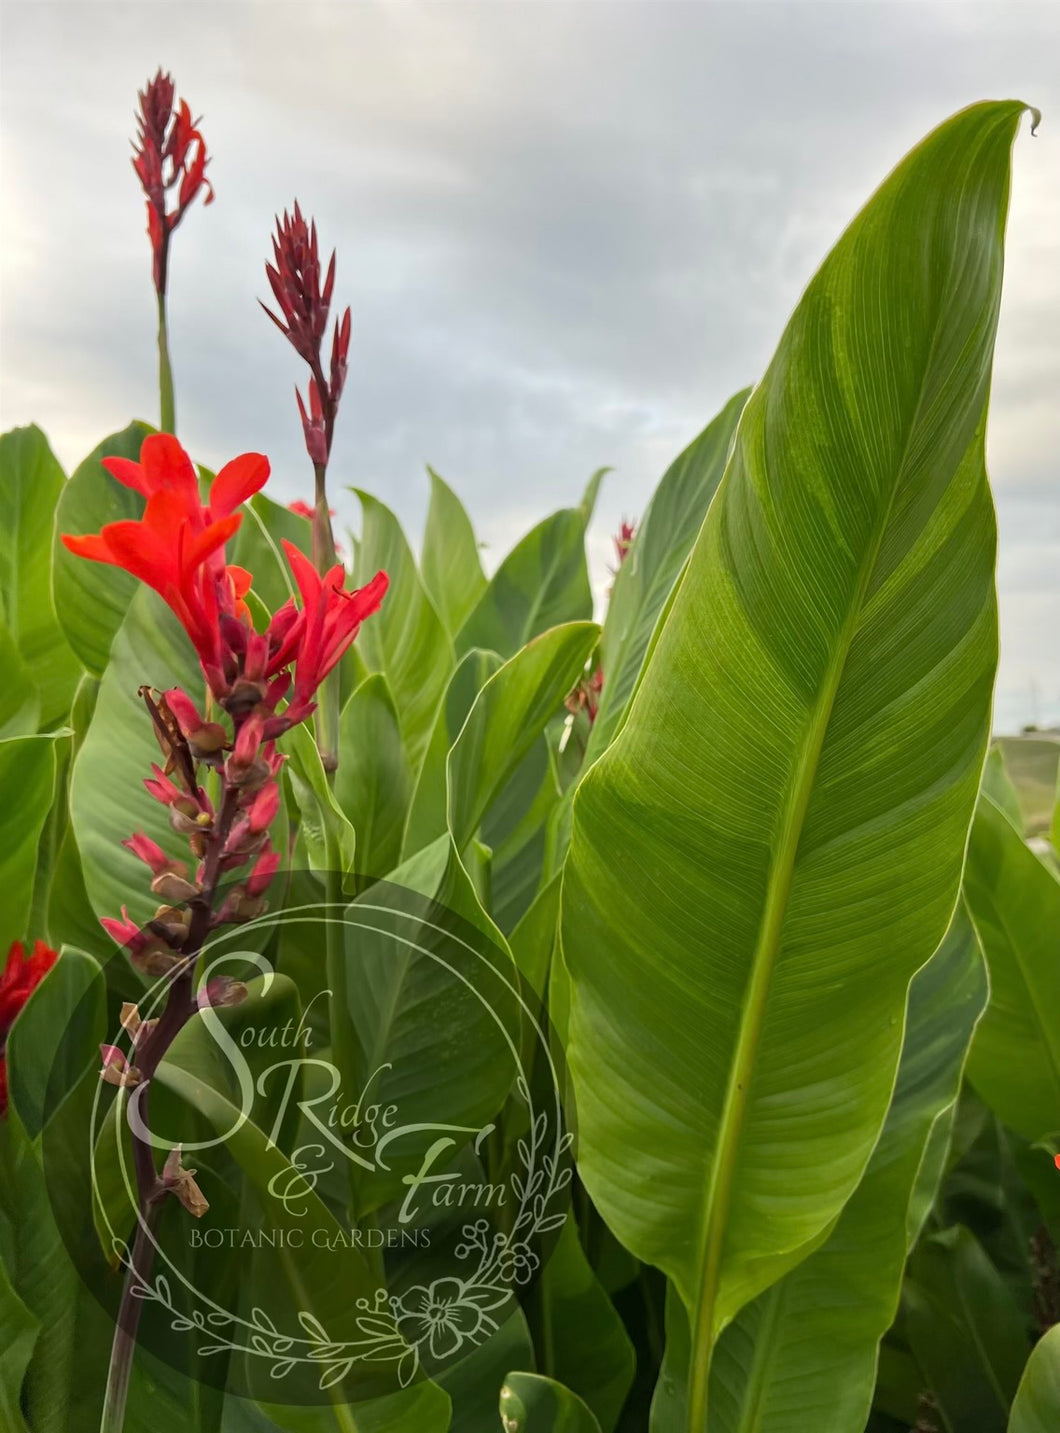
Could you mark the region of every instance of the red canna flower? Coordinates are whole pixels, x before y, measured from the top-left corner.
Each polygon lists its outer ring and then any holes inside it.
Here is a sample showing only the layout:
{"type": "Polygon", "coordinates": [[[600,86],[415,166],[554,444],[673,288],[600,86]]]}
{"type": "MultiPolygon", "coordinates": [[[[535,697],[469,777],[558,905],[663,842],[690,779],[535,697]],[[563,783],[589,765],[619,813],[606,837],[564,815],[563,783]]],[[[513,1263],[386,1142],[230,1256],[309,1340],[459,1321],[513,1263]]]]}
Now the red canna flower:
{"type": "Polygon", "coordinates": [[[208,159],[204,140],[186,102],[182,100],[174,114],[175,87],[172,77],[160,70],[138,95],[140,104],[134,150],[133,166],[146,196],[149,236],[152,242],[154,283],[158,294],[164,293],[166,285],[169,237],[201,189],[205,188],[207,205],[214,201],[213,189],[204,174],[208,159]],[[175,208],[167,213],[167,193],[179,185],[175,208]]]}
{"type": "Polygon", "coordinates": [[[220,698],[227,692],[226,651],[220,619],[226,615],[245,620],[247,613],[244,599],[251,577],[241,568],[225,566],[224,545],[240,526],[241,516],[233,510],[263,486],[269,474],[268,460],[259,454],[245,454],[223,467],[214,479],[207,505],[200,501],[196,471],[182,447],[172,435],[160,434],[145,438],[139,463],[119,458],[105,459],[104,466],[119,481],[147,498],[143,518],[107,524],[98,535],[62,536],[63,545],[78,556],[124,568],[160,594],[181,622],[194,645],[212,690],[220,698]]]}
{"type": "MultiPolygon", "coordinates": [[[[345,569],[337,563],[321,579],[310,560],[286,539],[282,542],[304,604],[299,612],[291,601],[278,611],[269,630],[275,644],[267,671],[270,677],[294,661],[295,665],[294,689],[284,718],[290,726],[311,714],[317,689],[355,639],[362,621],[379,609],[388,586],[387,574],[379,571],[363,589],[344,590],[345,569]]],[[[267,726],[268,735],[280,734],[267,726]]]]}
{"type": "Polygon", "coordinates": [[[9,950],[5,966],[0,977],[0,1114],[6,1114],[8,1102],[7,1075],[5,1052],[7,1038],[15,1019],[37,986],[58,959],[58,953],[38,939],[27,958],[22,941],[14,941],[9,950]]]}

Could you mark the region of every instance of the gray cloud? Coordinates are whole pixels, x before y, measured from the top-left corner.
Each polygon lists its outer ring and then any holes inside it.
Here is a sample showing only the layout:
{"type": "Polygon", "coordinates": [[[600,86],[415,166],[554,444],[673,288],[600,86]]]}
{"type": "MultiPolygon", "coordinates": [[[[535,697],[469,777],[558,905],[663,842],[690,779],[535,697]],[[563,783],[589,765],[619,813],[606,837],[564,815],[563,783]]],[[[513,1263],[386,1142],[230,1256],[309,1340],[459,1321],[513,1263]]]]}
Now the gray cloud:
{"type": "Polygon", "coordinates": [[[1041,136],[1018,146],[989,449],[1002,535],[1003,660],[997,710],[999,726],[1060,717],[1060,559],[1055,456],[1060,446],[1060,208],[1058,14],[1051,4],[670,4],[666,3],[44,4],[7,2],[3,20],[3,424],[40,420],[67,465],[130,415],[154,415],[153,315],[141,205],[124,150],[136,88],[161,60],[205,122],[218,201],[189,217],[175,240],[173,334],[182,436],[210,464],[251,446],[271,454],[280,496],[306,495],[308,478],[291,391],[301,368],[257,307],[273,213],[298,194],[339,252],[338,296],[354,305],[354,355],[334,460],[339,478],[379,492],[417,533],[425,510],[427,460],[461,491],[494,558],[552,506],[573,501],[593,468],[611,462],[591,542],[597,584],[605,584],[609,534],[622,515],[639,513],[664,466],[734,390],[760,375],[802,287],[852,214],[903,152],[947,113],[977,98],[1018,94],[1046,111],[1041,136]]]}

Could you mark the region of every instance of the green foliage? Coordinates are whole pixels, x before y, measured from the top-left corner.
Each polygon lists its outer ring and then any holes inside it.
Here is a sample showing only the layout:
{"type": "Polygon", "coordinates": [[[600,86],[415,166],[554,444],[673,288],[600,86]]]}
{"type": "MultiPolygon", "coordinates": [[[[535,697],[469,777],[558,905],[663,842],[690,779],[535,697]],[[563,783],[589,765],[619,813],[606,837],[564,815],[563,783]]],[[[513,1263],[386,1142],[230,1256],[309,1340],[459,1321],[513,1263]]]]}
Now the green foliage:
{"type": "Polygon", "coordinates": [[[116,567],[83,561],[69,553],[59,540],[60,534],[80,535],[97,532],[106,524],[141,516],[145,502],[139,494],[113,480],[102,466],[102,458],[118,456],[137,461],[144,438],[153,430],[148,425],[134,420],[126,429],[103,440],[77,467],[62,490],[55,511],[52,586],[55,608],[69,644],[89,673],[101,678],[107,665],[111,645],[137,588],[135,579],[116,567]]]}
{"type": "Polygon", "coordinates": [[[41,430],[33,426],[12,431],[0,437],[0,508],[5,516],[0,534],[0,607],[7,633],[2,645],[13,644],[26,670],[16,678],[24,684],[30,678],[39,695],[41,725],[51,727],[67,713],[81,669],[63,634],[52,603],[50,577],[53,516],[66,479],[41,430]]]}
{"type": "Polygon", "coordinates": [[[973,1042],[968,1075],[977,1090],[1012,1130],[1032,1141],[1060,1130],[1060,963],[1057,959],[1057,941],[1060,930],[1060,880],[1025,844],[1019,833],[988,793],[983,793],[973,822],[964,885],[987,961],[991,988],[990,1005],[973,1042]]]}
{"type": "Polygon", "coordinates": [[[528,1373],[512,1372],[506,1379],[500,1393],[500,1411],[504,1433],[600,1433],[600,1425],[584,1402],[562,1385],[544,1376],[528,1373]]]}
{"type": "Polygon", "coordinates": [[[1013,1405],[1008,1433],[1049,1433],[1060,1424],[1060,1325],[1045,1335],[1035,1347],[1023,1373],[1013,1405]]]}

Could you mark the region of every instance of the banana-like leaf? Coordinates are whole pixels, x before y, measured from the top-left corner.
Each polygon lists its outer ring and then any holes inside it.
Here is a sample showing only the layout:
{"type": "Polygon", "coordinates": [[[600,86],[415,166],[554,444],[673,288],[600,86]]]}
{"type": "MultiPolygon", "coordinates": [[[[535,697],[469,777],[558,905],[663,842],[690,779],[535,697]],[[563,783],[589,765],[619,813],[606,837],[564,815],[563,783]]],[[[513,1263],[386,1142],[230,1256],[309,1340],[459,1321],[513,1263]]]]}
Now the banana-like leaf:
{"type": "Polygon", "coordinates": [[[544,1356],[549,1374],[583,1400],[597,1419],[603,1433],[612,1433],[632,1384],[636,1363],[635,1351],[619,1315],[595,1273],[583,1249],[574,1216],[570,1214],[542,1272],[539,1295],[547,1337],[544,1356]]]}
{"type": "Polygon", "coordinates": [[[6,955],[12,941],[28,936],[32,941],[39,933],[26,931],[32,900],[41,835],[54,796],[56,777],[56,739],[48,734],[10,738],[0,741],[0,789],[5,794],[0,809],[0,950],[6,955]]]}
{"type": "Polygon", "coordinates": [[[640,673],[655,624],[689,554],[710,503],[721,480],[737,424],[751,390],[738,392],[674,461],[663,476],[635,532],[634,539],[615,577],[601,640],[601,664],[605,678],[586,753],[587,762],[601,753],[613,738],[640,673]]]}
{"type": "Polygon", "coordinates": [[[310,868],[315,871],[345,877],[354,871],[357,854],[355,828],[339,804],[330,786],[312,733],[303,724],[287,734],[284,745],[290,758],[287,771],[300,816],[299,833],[304,840],[310,868]]]}
{"type": "Polygon", "coordinates": [[[1014,1131],[1032,1141],[1060,1130],[1060,883],[1053,871],[1028,848],[1017,829],[989,794],[983,793],[975,813],[965,872],[965,891],[987,960],[991,990],[989,1007],[977,1031],[969,1058],[968,1075],[979,1094],[1014,1131]]]}
{"type": "Polygon", "coordinates": [[[982,1248],[967,1229],[957,1226],[924,1239],[912,1258],[903,1293],[905,1331],[914,1357],[939,1408],[945,1433],[1002,1433],[1030,1348],[1026,1318],[982,1248]]]}
{"type": "Polygon", "coordinates": [[[356,865],[360,875],[381,877],[394,868],[400,860],[403,835],[412,791],[412,775],[401,734],[398,716],[384,673],[374,673],[357,688],[343,708],[340,723],[340,760],[335,779],[335,798],[356,832],[356,865]]]}
{"type": "Polygon", "coordinates": [[[0,621],[0,669],[4,674],[4,683],[0,693],[0,739],[37,733],[40,721],[41,701],[40,692],[32,678],[6,622],[0,621]]]}
{"type": "Polygon", "coordinates": [[[592,622],[577,622],[554,627],[527,644],[486,682],[475,701],[465,723],[449,753],[447,766],[448,822],[457,850],[462,850],[476,830],[490,804],[524,758],[579,677],[600,633],[592,622]]]}
{"type": "Polygon", "coordinates": [[[1051,1329],[1035,1346],[1024,1370],[1011,1411],[1008,1433],[1054,1433],[1060,1425],[1060,1324],[1051,1329]]]}
{"type": "MultiPolygon", "coordinates": [[[[907,1253],[916,1236],[941,1171],[936,1160],[926,1180],[920,1180],[934,1129],[948,1130],[968,1046],[987,997],[985,966],[971,922],[960,905],[944,942],[911,982],[901,1063],[887,1120],[863,1178],[824,1245],[741,1312],[720,1339],[711,1376],[711,1429],[721,1433],[801,1433],[808,1423],[821,1433],[862,1433],[872,1399],[878,1343],[895,1316],[907,1253]]],[[[682,1427],[680,1418],[664,1416],[667,1379],[682,1386],[669,1355],[653,1413],[653,1433],[682,1427]]]]}
{"type": "Polygon", "coordinates": [[[365,623],[358,641],[359,654],[370,671],[384,671],[400,718],[403,736],[413,771],[417,771],[429,740],[438,707],[454,664],[452,643],[418,573],[409,545],[393,512],[372,496],[354,489],[363,507],[363,528],[357,555],[356,580],[363,585],[380,569],[388,572],[390,583],[381,609],[365,623]]]}
{"type": "Polygon", "coordinates": [[[523,1372],[510,1372],[500,1392],[500,1420],[503,1433],[601,1433],[600,1424],[582,1400],[560,1383],[541,1375],[523,1372]]]}
{"type": "Polygon", "coordinates": [[[56,616],[51,594],[52,524],[55,506],[67,482],[43,432],[36,425],[12,430],[0,437],[0,503],[5,517],[0,539],[0,613],[40,695],[42,724],[47,727],[59,721],[68,710],[81,673],[80,664],[68,644],[56,616]]]}
{"type": "Polygon", "coordinates": [[[593,607],[584,547],[586,518],[582,509],[563,509],[541,522],[506,556],[459,632],[455,642],[458,658],[475,647],[496,651],[508,659],[535,636],[556,625],[591,618],[593,607]]]}
{"type": "Polygon", "coordinates": [[[76,469],[65,485],[56,509],[52,581],[56,613],[71,647],[91,674],[102,677],[113,641],[138,586],[135,578],[117,567],[86,561],[70,553],[60,542],[60,534],[80,535],[97,532],[106,524],[125,519],[137,519],[143,514],[144,498],[111,478],[102,466],[102,458],[116,456],[138,461],[143,440],[153,431],[148,425],[135,420],[125,429],[104,439],[76,469]]]}
{"type": "Polygon", "coordinates": [[[4,1268],[0,1264],[0,1424],[11,1433],[28,1433],[21,1407],[21,1388],[39,1329],[39,1324],[14,1289],[4,1268]]]}
{"type": "Polygon", "coordinates": [[[1001,747],[995,743],[990,749],[983,775],[981,792],[986,793],[1003,812],[1013,826],[1020,832],[1024,832],[1024,820],[1017,791],[1008,773],[1001,747]]]}
{"type": "Polygon", "coordinates": [[[995,529],[982,448],[1000,288],[1011,147],[1024,105],[1008,102],[976,105],[942,124],[897,167],[849,228],[810,284],[741,420],[731,458],[621,733],[579,786],[563,888],[563,952],[572,983],[568,1054],[578,1100],[580,1170],[594,1202],[625,1245],[673,1280],[692,1322],[688,1427],[704,1428],[711,1357],[719,1333],[740,1309],[822,1243],[862,1176],[891,1101],[909,977],[938,947],[955,905],[967,833],[985,756],[997,642],[993,573],[995,529]]]}
{"type": "Polygon", "coordinates": [[[486,682],[503,664],[497,653],[473,649],[461,658],[451,676],[437,714],[428,747],[419,772],[408,818],[403,850],[407,859],[432,843],[447,831],[447,766],[449,750],[459,734],[478,694],[486,682]]]}
{"type": "Polygon", "coordinates": [[[455,636],[487,586],[477,543],[469,517],[456,494],[432,468],[427,468],[431,483],[431,496],[424,537],[421,564],[423,583],[451,638],[455,636]]]}

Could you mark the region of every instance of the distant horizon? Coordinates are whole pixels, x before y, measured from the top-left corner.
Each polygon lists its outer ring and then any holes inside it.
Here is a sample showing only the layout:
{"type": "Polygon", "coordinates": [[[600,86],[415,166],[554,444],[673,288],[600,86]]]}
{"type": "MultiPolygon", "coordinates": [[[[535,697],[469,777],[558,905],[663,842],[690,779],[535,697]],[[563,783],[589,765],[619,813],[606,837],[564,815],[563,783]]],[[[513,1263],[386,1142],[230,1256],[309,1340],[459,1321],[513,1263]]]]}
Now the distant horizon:
{"type": "Polygon", "coordinates": [[[102,437],[136,417],[157,422],[153,295],[141,197],[128,160],[136,91],[161,62],[203,123],[217,202],[190,212],[172,242],[171,317],[179,435],[211,467],[248,448],[269,454],[276,501],[308,497],[311,483],[292,393],[300,366],[259,308],[273,216],[297,196],[338,258],[336,303],[353,305],[352,364],[332,462],[340,529],[358,522],[350,485],[366,487],[395,509],[418,551],[428,496],[428,461],[463,498],[492,568],[523,533],[609,464],[589,538],[594,591],[602,604],[614,530],[642,513],[664,469],[735,391],[760,378],[798,296],[844,227],[900,157],[947,114],[979,98],[1021,97],[1044,113],[1034,140],[1025,122],[1017,146],[987,456],[998,510],[1002,656],[995,702],[995,731],[1060,730],[1060,231],[1060,8],[1049,4],[826,4],[512,3],[301,5],[228,3],[203,7],[5,1],[0,14],[0,203],[5,235],[0,273],[1,426],[39,423],[68,472],[102,437]]]}

